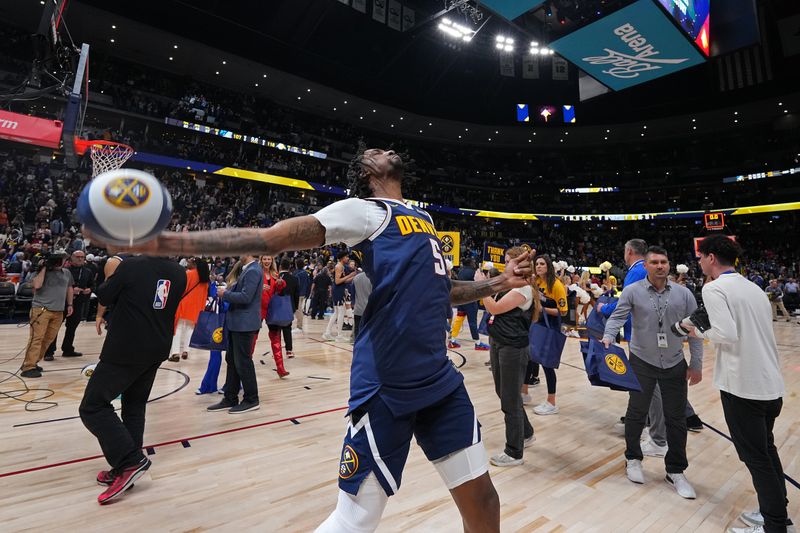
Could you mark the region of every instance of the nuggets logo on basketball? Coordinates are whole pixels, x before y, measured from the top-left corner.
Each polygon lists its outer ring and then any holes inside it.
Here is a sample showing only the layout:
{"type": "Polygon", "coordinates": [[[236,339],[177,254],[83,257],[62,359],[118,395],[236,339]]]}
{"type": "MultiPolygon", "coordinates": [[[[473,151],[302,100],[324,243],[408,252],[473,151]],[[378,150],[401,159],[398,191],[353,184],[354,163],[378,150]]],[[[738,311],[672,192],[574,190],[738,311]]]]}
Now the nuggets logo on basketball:
{"type": "Polygon", "coordinates": [[[339,477],[342,479],[349,479],[358,471],[359,459],[356,453],[350,445],[345,445],[342,451],[339,470],[339,477]]]}
{"type": "Polygon", "coordinates": [[[453,238],[449,235],[443,235],[441,238],[442,248],[442,252],[446,254],[450,254],[453,250],[454,246],[454,242],[453,238]]]}
{"type": "Polygon", "coordinates": [[[627,370],[624,362],[618,355],[614,354],[607,354],[605,357],[605,362],[609,369],[616,374],[621,375],[625,374],[627,370]]]}
{"type": "Polygon", "coordinates": [[[159,279],[157,283],[153,305],[153,308],[159,310],[163,310],[166,306],[169,294],[171,284],[171,280],[159,279]]]}
{"type": "Polygon", "coordinates": [[[218,344],[222,342],[223,338],[223,329],[224,328],[220,327],[214,330],[212,334],[212,339],[214,343],[218,344]]]}
{"type": "Polygon", "coordinates": [[[150,196],[150,189],[142,182],[136,178],[119,178],[109,183],[104,190],[104,196],[107,201],[116,207],[126,209],[139,207],[145,204],[148,200],[150,196]]]}

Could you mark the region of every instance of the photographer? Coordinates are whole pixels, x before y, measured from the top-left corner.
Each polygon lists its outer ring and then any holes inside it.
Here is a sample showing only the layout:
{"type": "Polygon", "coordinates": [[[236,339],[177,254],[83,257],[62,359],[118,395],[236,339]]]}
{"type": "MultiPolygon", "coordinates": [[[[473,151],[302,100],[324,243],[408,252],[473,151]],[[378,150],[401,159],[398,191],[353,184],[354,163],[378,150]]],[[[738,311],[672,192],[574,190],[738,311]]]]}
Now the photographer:
{"type": "MultiPolygon", "coordinates": [[[[788,520],[785,478],[781,462],[774,443],[773,428],[782,408],[785,391],[780,362],[770,316],[770,303],[762,289],[736,272],[733,266],[742,253],[739,245],[723,235],[712,235],[701,241],[698,248],[701,268],[713,281],[703,286],[702,293],[710,327],[703,332],[693,327],[688,327],[691,337],[704,338],[718,345],[714,374],[714,385],[720,389],[722,408],[737,453],[750,472],[758,499],[759,511],[741,513],[740,519],[754,528],[762,527],[766,533],[787,531],[788,520]]],[[[759,530],[733,528],[728,531],[742,532],[759,530]]]]}
{"type": "Polygon", "coordinates": [[[56,337],[61,324],[65,316],[70,317],[73,312],[73,292],[71,288],[74,284],[71,272],[63,267],[66,254],[62,251],[58,250],[53,253],[41,259],[37,267],[37,272],[32,281],[34,292],[30,314],[30,336],[24,361],[21,370],[21,377],[32,378],[41,378],[41,368],[38,364],[43,358],[47,349],[56,337]]]}
{"type": "Polygon", "coordinates": [[[690,339],[691,364],[686,365],[682,337],[670,332],[670,325],[692,314],[697,308],[696,300],[688,289],[668,280],[670,265],[666,250],[652,245],[645,255],[646,278],[625,287],[614,311],[607,322],[602,342],[608,348],[631,313],[632,333],[630,344],[630,364],[641,386],[641,392],[631,391],[625,418],[626,457],[626,474],[630,481],[640,484],[645,482],[642,464],[643,455],[640,440],[656,384],[661,391],[668,449],[665,456],[666,480],[683,498],[693,499],[697,496],[683,473],[688,466],[686,452],[687,426],[685,414],[687,402],[687,381],[693,386],[702,380],[703,343],[696,339],[690,339]]]}
{"type": "MultiPolygon", "coordinates": [[[[76,330],[87,311],[90,297],[94,287],[95,271],[86,265],[86,253],[77,249],[70,256],[68,267],[74,282],[72,289],[73,297],[73,312],[65,321],[65,330],[61,348],[63,357],[81,357],[83,353],[75,351],[73,344],[76,330]]],[[[52,360],[56,349],[57,335],[46,351],[45,360],[52,360]]]]}

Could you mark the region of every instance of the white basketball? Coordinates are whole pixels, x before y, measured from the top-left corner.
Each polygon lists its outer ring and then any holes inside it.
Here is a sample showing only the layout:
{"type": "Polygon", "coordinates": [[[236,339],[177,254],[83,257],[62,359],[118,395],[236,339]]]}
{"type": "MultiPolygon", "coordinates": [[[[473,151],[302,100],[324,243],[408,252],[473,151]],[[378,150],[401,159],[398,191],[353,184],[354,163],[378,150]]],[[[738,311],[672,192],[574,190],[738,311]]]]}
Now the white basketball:
{"type": "Polygon", "coordinates": [[[86,379],[89,379],[92,375],[97,365],[97,363],[93,363],[85,366],[82,368],[81,373],[86,379]]]}
{"type": "Polygon", "coordinates": [[[172,202],[169,192],[154,176],[142,171],[131,169],[118,169],[99,174],[85,186],[79,198],[77,207],[79,220],[92,233],[109,244],[128,246],[145,242],[154,238],[168,226],[172,213],[172,202]]]}

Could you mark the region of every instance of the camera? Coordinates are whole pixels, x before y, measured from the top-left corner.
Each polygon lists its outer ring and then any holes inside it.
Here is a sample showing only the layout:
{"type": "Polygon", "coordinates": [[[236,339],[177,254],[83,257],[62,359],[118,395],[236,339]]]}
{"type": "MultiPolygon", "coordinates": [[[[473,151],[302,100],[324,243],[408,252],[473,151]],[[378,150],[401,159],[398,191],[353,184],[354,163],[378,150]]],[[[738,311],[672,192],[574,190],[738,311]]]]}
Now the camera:
{"type": "Polygon", "coordinates": [[[677,336],[682,337],[687,336],[690,332],[684,327],[693,326],[701,332],[704,332],[711,328],[711,326],[707,312],[703,305],[700,305],[690,316],[683,319],[670,326],[671,331],[677,336]]]}
{"type": "Polygon", "coordinates": [[[45,269],[50,270],[61,267],[65,258],[67,257],[67,252],[58,249],[49,253],[43,254],[37,265],[37,269],[40,270],[45,269]]]}

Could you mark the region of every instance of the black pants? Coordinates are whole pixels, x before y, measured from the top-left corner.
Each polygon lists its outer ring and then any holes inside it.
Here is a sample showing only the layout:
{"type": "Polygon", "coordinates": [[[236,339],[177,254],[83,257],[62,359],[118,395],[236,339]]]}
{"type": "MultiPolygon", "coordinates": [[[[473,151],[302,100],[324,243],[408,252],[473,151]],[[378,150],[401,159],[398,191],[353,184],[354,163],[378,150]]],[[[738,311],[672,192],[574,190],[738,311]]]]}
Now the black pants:
{"type": "Polygon", "coordinates": [[[783,403],[782,398],[766,401],[744,399],[721,390],[721,401],[725,418],[738,456],[750,472],[759,503],[759,508],[765,522],[765,532],[786,532],[787,518],[787,494],[783,468],[774,442],[773,429],[775,420],[781,412],[783,403]]]}
{"type": "Polygon", "coordinates": [[[360,315],[354,315],[353,320],[353,339],[357,339],[360,323],[362,316],[360,315]]]}
{"type": "Polygon", "coordinates": [[[319,317],[320,319],[324,318],[324,314],[327,307],[328,292],[318,292],[318,291],[313,294],[311,306],[310,311],[310,315],[312,319],[319,317]]]}
{"type": "MultiPolygon", "coordinates": [[[[73,314],[65,318],[65,330],[63,339],[61,345],[62,352],[69,354],[75,352],[74,343],[75,332],[78,326],[83,319],[88,303],[85,298],[76,297],[73,301],[73,314]]],[[[57,347],[57,336],[48,348],[46,354],[54,355],[57,347]]]]}
{"type": "Polygon", "coordinates": [[[287,352],[293,352],[292,327],[291,323],[289,326],[280,326],[268,325],[268,331],[270,332],[281,331],[282,333],[285,346],[287,352]]]}
{"type": "Polygon", "coordinates": [[[241,385],[244,392],[243,397],[243,403],[259,403],[259,397],[255,369],[252,357],[256,332],[245,332],[229,331],[228,346],[225,358],[227,365],[226,379],[224,388],[225,392],[225,399],[234,404],[238,404],[238,392],[241,385]]]}
{"type": "Polygon", "coordinates": [[[529,347],[517,348],[500,343],[490,337],[490,359],[496,394],[500,400],[502,411],[504,415],[506,444],[504,451],[508,456],[518,459],[523,458],[524,440],[535,434],[523,406],[520,391],[525,376],[527,364],[529,360],[529,347]]]}
{"type": "Polygon", "coordinates": [[[644,429],[656,382],[661,391],[667,436],[668,451],[665,457],[666,473],[682,473],[689,466],[686,454],[687,427],[685,413],[688,393],[686,376],[687,365],[684,359],[673,367],[664,369],[649,364],[631,353],[630,364],[642,388],[641,392],[631,391],[625,419],[626,458],[642,460],[643,456],[640,444],[641,434],[644,429]]]}
{"type": "Polygon", "coordinates": [[[146,365],[131,366],[108,363],[101,360],[98,364],[87,384],[79,410],[80,417],[85,427],[97,438],[106,460],[112,468],[118,470],[138,464],[144,457],[142,451],[146,404],[150,394],[157,371],[161,363],[146,365]],[[118,417],[111,402],[122,393],[122,420],[118,417]]]}

